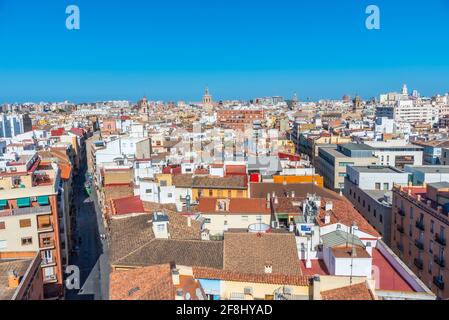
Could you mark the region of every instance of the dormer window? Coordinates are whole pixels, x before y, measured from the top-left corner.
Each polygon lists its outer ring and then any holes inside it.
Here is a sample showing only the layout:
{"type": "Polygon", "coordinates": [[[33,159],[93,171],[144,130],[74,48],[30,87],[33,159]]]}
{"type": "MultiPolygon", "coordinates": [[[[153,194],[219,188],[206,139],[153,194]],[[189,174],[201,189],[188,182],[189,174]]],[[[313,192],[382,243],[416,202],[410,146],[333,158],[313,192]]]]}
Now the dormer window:
{"type": "Polygon", "coordinates": [[[265,273],[268,274],[272,274],[272,265],[270,264],[266,264],[265,267],[265,273]]]}

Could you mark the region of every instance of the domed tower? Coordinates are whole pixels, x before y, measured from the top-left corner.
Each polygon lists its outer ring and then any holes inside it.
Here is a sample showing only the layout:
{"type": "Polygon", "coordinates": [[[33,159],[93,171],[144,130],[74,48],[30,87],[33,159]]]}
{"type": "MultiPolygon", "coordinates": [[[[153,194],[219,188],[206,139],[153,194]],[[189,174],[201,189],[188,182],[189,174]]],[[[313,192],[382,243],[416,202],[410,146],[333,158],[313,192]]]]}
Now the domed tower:
{"type": "Polygon", "coordinates": [[[206,106],[212,106],[212,97],[209,93],[209,89],[206,87],[204,96],[203,97],[203,105],[206,106]]]}

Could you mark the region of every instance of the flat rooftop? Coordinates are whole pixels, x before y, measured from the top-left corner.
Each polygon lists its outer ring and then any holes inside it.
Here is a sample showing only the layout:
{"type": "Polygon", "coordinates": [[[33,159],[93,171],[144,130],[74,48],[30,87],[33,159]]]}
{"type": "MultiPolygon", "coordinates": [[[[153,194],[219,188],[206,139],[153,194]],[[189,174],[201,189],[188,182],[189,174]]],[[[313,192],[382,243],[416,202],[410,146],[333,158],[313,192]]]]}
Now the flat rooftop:
{"type": "Polygon", "coordinates": [[[376,149],[366,144],[348,143],[350,144],[344,144],[340,147],[342,147],[349,150],[353,151],[360,150],[367,150],[371,151],[376,149]]]}
{"type": "Polygon", "coordinates": [[[384,173],[388,174],[397,173],[405,173],[405,172],[396,168],[389,166],[352,166],[353,169],[359,172],[364,173],[384,173]]]}
{"type": "Polygon", "coordinates": [[[412,170],[419,171],[425,173],[440,173],[449,174],[449,166],[409,166],[409,167],[414,169],[412,170]]]}

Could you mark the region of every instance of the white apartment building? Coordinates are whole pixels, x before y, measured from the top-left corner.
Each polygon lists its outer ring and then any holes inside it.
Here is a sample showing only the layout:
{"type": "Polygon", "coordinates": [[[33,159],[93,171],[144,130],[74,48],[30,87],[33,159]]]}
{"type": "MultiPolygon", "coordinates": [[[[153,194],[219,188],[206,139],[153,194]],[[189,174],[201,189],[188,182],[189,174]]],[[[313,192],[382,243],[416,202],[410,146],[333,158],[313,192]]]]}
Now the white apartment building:
{"type": "Polygon", "coordinates": [[[385,166],[390,166],[400,168],[404,168],[405,165],[422,165],[423,161],[423,148],[415,145],[409,144],[404,140],[391,140],[387,141],[367,141],[364,143],[374,148],[374,154],[379,160],[379,164],[385,166]]]}
{"type": "Polygon", "coordinates": [[[394,111],[394,118],[396,122],[405,122],[412,123],[417,122],[432,123],[436,123],[439,121],[438,116],[438,111],[436,107],[430,104],[426,104],[418,103],[412,100],[399,100],[396,104],[394,111]]]}

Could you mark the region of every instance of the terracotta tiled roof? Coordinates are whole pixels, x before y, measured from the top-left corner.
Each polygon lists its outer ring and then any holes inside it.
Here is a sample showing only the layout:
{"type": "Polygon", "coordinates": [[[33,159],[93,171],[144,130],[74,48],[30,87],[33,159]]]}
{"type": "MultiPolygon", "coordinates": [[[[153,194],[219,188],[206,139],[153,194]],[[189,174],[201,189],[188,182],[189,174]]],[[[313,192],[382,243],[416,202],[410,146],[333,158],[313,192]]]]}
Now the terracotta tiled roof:
{"type": "Polygon", "coordinates": [[[366,283],[362,283],[354,285],[326,291],[321,292],[321,296],[323,300],[374,300],[374,297],[372,293],[368,288],[366,283]]]}
{"type": "MultiPolygon", "coordinates": [[[[378,231],[373,228],[364,218],[353,206],[349,201],[345,199],[346,200],[332,201],[333,205],[333,209],[327,212],[330,214],[330,224],[334,224],[339,223],[343,224],[347,226],[351,226],[355,223],[359,230],[369,234],[377,238],[381,237],[378,231]]],[[[326,212],[323,208],[321,208],[320,212],[317,217],[317,222],[319,226],[326,226],[325,222],[324,224],[326,212]]],[[[323,202],[329,201],[332,199],[321,198],[322,202],[323,206],[324,206],[323,202]]]]}
{"type": "Polygon", "coordinates": [[[202,279],[227,280],[225,281],[244,282],[258,283],[271,284],[284,285],[307,286],[310,284],[311,277],[307,276],[295,275],[271,274],[248,274],[217,269],[205,268],[193,268],[193,271],[195,278],[202,279]]]}
{"type": "Polygon", "coordinates": [[[223,246],[221,241],[200,241],[200,223],[196,221],[191,221],[191,227],[188,226],[188,218],[176,213],[165,211],[169,219],[169,226],[170,240],[156,239],[152,229],[152,214],[143,214],[135,216],[112,219],[110,223],[111,242],[110,249],[110,260],[112,265],[132,266],[139,267],[169,263],[174,262],[179,265],[192,266],[221,268],[223,263],[223,246]]]}
{"type": "Polygon", "coordinates": [[[223,269],[227,271],[247,273],[250,274],[265,274],[265,266],[272,266],[272,274],[297,275],[301,275],[301,270],[299,264],[299,260],[295,237],[294,235],[289,233],[281,234],[228,233],[224,236],[224,265],[223,269]]]}
{"type": "Polygon", "coordinates": [[[247,187],[246,177],[242,176],[229,176],[221,178],[208,176],[206,177],[198,176],[193,178],[193,188],[212,188],[221,189],[219,188],[226,189],[246,189],[247,187]]]}
{"type": "Polygon", "coordinates": [[[171,269],[169,264],[165,264],[130,270],[112,272],[110,276],[110,300],[174,300],[175,296],[175,286],[173,285],[171,269]]]}
{"type": "Polygon", "coordinates": [[[104,194],[105,194],[105,198],[109,201],[110,200],[118,199],[127,197],[134,196],[134,188],[130,185],[125,185],[123,186],[107,186],[103,188],[104,194]]]}
{"type": "Polygon", "coordinates": [[[217,211],[217,201],[220,199],[214,198],[200,198],[198,209],[198,212],[204,213],[229,214],[262,214],[264,215],[271,214],[270,208],[267,208],[267,199],[247,198],[233,198],[229,199],[229,207],[227,211],[217,211]]]}
{"type": "Polygon", "coordinates": [[[332,252],[335,257],[338,258],[351,258],[352,256],[353,250],[354,250],[356,254],[354,258],[371,258],[371,257],[367,251],[363,248],[355,246],[353,248],[344,246],[345,247],[336,247],[332,248],[332,252]]]}
{"type": "Polygon", "coordinates": [[[113,214],[118,215],[122,215],[134,213],[143,213],[144,211],[144,207],[142,201],[141,201],[139,196],[131,196],[133,197],[129,197],[118,199],[112,200],[113,204],[113,214]]]}
{"type": "Polygon", "coordinates": [[[193,182],[193,176],[190,174],[181,174],[179,175],[174,175],[172,178],[172,184],[177,187],[180,188],[184,187],[185,188],[189,188],[192,186],[193,182]]]}

